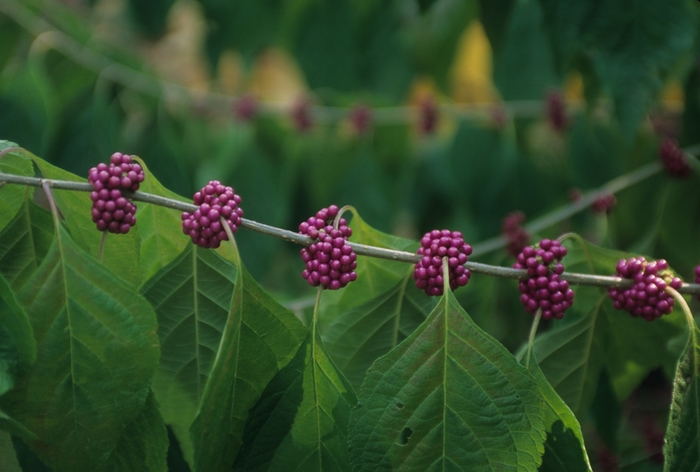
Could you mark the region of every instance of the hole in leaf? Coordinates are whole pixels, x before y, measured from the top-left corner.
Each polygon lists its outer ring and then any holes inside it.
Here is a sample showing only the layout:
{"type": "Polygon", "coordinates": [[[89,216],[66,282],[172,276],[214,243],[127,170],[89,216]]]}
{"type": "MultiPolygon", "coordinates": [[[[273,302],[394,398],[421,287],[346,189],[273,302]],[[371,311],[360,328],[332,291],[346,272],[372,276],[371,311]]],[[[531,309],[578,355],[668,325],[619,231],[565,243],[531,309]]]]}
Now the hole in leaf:
{"type": "Polygon", "coordinates": [[[396,409],[400,410],[404,408],[404,404],[400,402],[397,402],[396,405],[396,409]]]}
{"type": "Polygon", "coordinates": [[[397,439],[397,444],[403,446],[407,444],[410,437],[413,433],[412,429],[405,427],[400,434],[398,440],[397,439]]]}

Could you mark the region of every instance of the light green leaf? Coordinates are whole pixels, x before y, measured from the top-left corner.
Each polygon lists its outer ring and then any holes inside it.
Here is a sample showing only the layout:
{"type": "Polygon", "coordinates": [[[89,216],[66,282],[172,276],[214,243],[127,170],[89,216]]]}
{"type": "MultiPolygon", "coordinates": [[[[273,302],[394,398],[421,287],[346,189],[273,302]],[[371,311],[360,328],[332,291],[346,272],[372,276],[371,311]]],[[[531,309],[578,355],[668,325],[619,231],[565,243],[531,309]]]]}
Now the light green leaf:
{"type": "MultiPolygon", "coordinates": [[[[6,183],[4,185],[0,184],[0,231],[2,231],[5,227],[13,218],[28,197],[30,200],[34,190],[33,187],[6,183]]],[[[0,158],[0,172],[16,175],[27,176],[34,176],[34,168],[32,162],[22,150],[17,151],[10,151],[0,158]]],[[[1,146],[7,141],[0,141],[0,151],[12,146],[1,146]]]]}
{"type": "MultiPolygon", "coordinates": [[[[415,287],[412,277],[413,266],[407,263],[358,256],[357,280],[340,291],[326,291],[322,298],[320,314],[323,340],[330,355],[355,389],[359,388],[368,369],[376,359],[394,348],[417,328],[435,306],[436,301],[415,287]]],[[[417,242],[383,233],[371,227],[356,214],[352,218],[351,226],[353,230],[351,241],[378,247],[414,252],[418,246],[417,242]]]]}
{"type": "Polygon", "coordinates": [[[141,470],[151,472],[167,472],[166,456],[169,444],[167,432],[158,408],[158,404],[153,393],[149,392],[143,409],[135,419],[124,427],[120,440],[108,461],[108,465],[105,470],[109,472],[131,472],[141,470]]]}
{"type": "Polygon", "coordinates": [[[278,372],[266,387],[256,405],[250,410],[243,434],[243,443],[234,463],[234,470],[245,471],[279,470],[318,471],[328,470],[351,471],[348,452],[347,433],[350,410],[356,403],[356,397],[349,383],[337,369],[326,353],[314,324],[293,360],[278,372]]]}
{"type": "MultiPolygon", "coordinates": [[[[96,257],[99,253],[103,233],[97,230],[91,218],[91,207],[92,203],[89,197],[89,193],[71,190],[52,190],[55,200],[65,220],[72,237],[77,245],[96,257]]],[[[128,234],[116,234],[108,233],[104,245],[102,263],[120,278],[136,287],[140,286],[141,276],[139,261],[139,250],[140,240],[137,226],[132,227],[128,234]]],[[[44,177],[54,179],[86,183],[87,180],[54,166],[39,158],[32,155],[34,161],[44,177]]],[[[86,176],[89,169],[85,169],[86,176]]]]}
{"type": "Polygon", "coordinates": [[[674,381],[672,401],[670,407],[669,421],[666,433],[664,448],[664,471],[669,472],[673,471],[696,472],[700,470],[700,342],[700,330],[694,326],[685,349],[679,360],[674,381]]]}
{"type": "Polygon", "coordinates": [[[1,406],[10,415],[37,435],[40,439],[30,444],[36,454],[56,471],[83,471],[100,469],[117,445],[124,427],[142,411],[159,356],[155,314],[147,302],[128,285],[75,245],[65,229],[60,225],[53,244],[39,267],[17,297],[29,317],[37,345],[37,358],[31,370],[19,378],[14,389],[0,399],[1,406]]]}
{"type": "Polygon", "coordinates": [[[9,224],[0,232],[0,273],[7,281],[14,290],[19,290],[30,277],[37,268],[50,247],[53,237],[53,222],[50,212],[25,199],[24,204],[9,224]]]}
{"type": "Polygon", "coordinates": [[[152,387],[160,404],[161,413],[179,439],[185,457],[191,464],[193,451],[189,438],[189,429],[196,414],[218,349],[229,312],[236,275],[236,267],[213,251],[188,244],[177,258],[161,270],[142,287],[141,292],[153,307],[158,317],[158,331],[161,347],[161,360],[153,381],[152,387]]]}
{"type": "Polygon", "coordinates": [[[499,343],[479,328],[457,303],[449,289],[425,322],[396,348],[375,362],[368,372],[357,406],[351,413],[350,443],[353,465],[356,471],[394,470],[536,470],[543,454],[545,405],[533,376],[499,343]]]}
{"type": "Polygon", "coordinates": [[[29,320],[25,312],[18,304],[13,293],[4,278],[0,275],[0,395],[4,394],[14,386],[14,378],[20,372],[24,371],[35,361],[37,349],[29,320]]]}
{"type": "MultiPolygon", "coordinates": [[[[140,258],[141,269],[144,280],[148,280],[161,269],[177,257],[191,240],[182,231],[182,225],[181,212],[156,205],[144,203],[139,203],[136,215],[139,227],[139,233],[141,237],[140,258]]],[[[149,170],[143,160],[136,158],[144,170],[145,178],[139,190],[145,192],[189,203],[186,199],[165,188],[149,170]]]]}
{"type": "Polygon", "coordinates": [[[542,372],[538,364],[534,353],[530,353],[530,360],[523,363],[536,380],[540,394],[545,402],[546,415],[544,424],[547,435],[542,463],[538,470],[542,472],[591,472],[591,468],[586,451],[584,440],[580,425],[574,414],[549,383],[542,372]]]}
{"type": "Polygon", "coordinates": [[[267,385],[281,369],[291,361],[306,335],[307,331],[295,315],[273,300],[252,278],[242,265],[238,265],[238,274],[228,317],[216,359],[205,388],[198,413],[191,428],[191,436],[195,451],[195,470],[209,472],[230,471],[235,459],[243,442],[243,431],[251,408],[255,406],[267,385]]]}

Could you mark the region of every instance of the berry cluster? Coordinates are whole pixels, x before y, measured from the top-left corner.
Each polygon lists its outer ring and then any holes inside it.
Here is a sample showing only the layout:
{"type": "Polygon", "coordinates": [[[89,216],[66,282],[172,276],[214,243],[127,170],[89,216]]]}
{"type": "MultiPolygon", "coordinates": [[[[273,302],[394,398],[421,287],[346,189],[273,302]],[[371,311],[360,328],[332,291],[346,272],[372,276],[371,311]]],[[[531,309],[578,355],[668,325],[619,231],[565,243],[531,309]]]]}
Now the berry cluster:
{"type": "MultiPolygon", "coordinates": [[[[700,265],[699,265],[694,268],[695,275],[695,282],[696,284],[700,284],[700,265]]],[[[700,299],[700,295],[698,295],[698,299],[700,299]]]]}
{"type": "Polygon", "coordinates": [[[194,244],[204,248],[218,248],[222,240],[229,240],[221,221],[222,216],[227,222],[232,233],[236,232],[237,228],[242,222],[243,211],[239,206],[242,198],[234,192],[233,188],[223,185],[218,181],[212,180],[199,191],[195,193],[193,198],[194,204],[200,207],[191,214],[185,211],[182,215],[182,224],[183,232],[191,237],[194,244]]]}
{"type": "Polygon", "coordinates": [[[508,213],[502,222],[502,232],[507,240],[507,252],[516,258],[527,245],[530,239],[530,235],[528,231],[522,227],[522,224],[525,220],[525,214],[519,211],[508,213]]]}
{"type": "Polygon", "coordinates": [[[542,239],[538,245],[525,247],[519,255],[513,267],[527,270],[527,279],[519,279],[519,290],[521,294],[520,300],[528,313],[535,314],[538,309],[542,309],[542,319],[563,318],[565,311],[573,304],[574,292],[570,289],[567,281],[561,280],[560,275],[565,271],[561,261],[567,252],[566,248],[557,240],[542,239]]]}
{"type": "Polygon", "coordinates": [[[610,213],[617,202],[617,200],[614,194],[609,194],[598,197],[594,200],[591,206],[593,211],[599,214],[610,214],[610,213]]]}
{"type": "Polygon", "coordinates": [[[682,149],[678,147],[678,145],[676,141],[672,139],[666,139],[662,144],[659,153],[663,166],[670,175],[681,178],[686,177],[692,172],[692,170],[686,158],[682,149]]]}
{"type": "Polygon", "coordinates": [[[123,190],[137,191],[140,184],[144,179],[144,171],[138,163],[132,163],[132,157],[118,152],[111,156],[109,165],[101,163],[89,170],[88,180],[93,186],[93,190],[90,195],[92,202],[91,213],[92,219],[98,230],[119,234],[125,234],[136,224],[135,211],[137,206],[123,196],[123,190]]]}
{"type": "Polygon", "coordinates": [[[297,132],[304,133],[309,132],[313,127],[314,124],[311,112],[311,106],[310,102],[307,98],[303,97],[297,100],[293,105],[290,112],[291,120],[297,132]]]}
{"type": "Polygon", "coordinates": [[[306,265],[302,275],[312,287],[321,286],[326,289],[337,290],[356,280],[357,275],[354,271],[357,266],[356,255],[351,246],[346,243],[352,232],[344,218],[339,219],[337,227],[333,224],[339,210],[337,206],[332,205],[318,211],[315,215],[299,225],[299,232],[317,241],[300,251],[302,259],[306,265]]]}
{"type": "Polygon", "coordinates": [[[258,112],[258,104],[256,100],[252,95],[246,94],[237,99],[233,106],[233,113],[236,120],[243,122],[251,121],[258,112]]]}
{"type": "Polygon", "coordinates": [[[359,104],[354,107],[350,113],[350,122],[354,131],[359,135],[365,134],[372,127],[372,111],[370,107],[363,104],[359,104]]]}
{"type": "Polygon", "coordinates": [[[655,261],[648,261],[643,257],[632,257],[628,259],[622,259],[617,263],[616,270],[618,276],[635,281],[631,288],[609,288],[608,292],[616,309],[628,311],[633,317],[642,317],[649,322],[661,316],[672,312],[674,304],[674,298],[664,290],[668,286],[677,289],[683,284],[679,278],[673,276],[668,267],[668,263],[662,259],[655,261]]]}
{"type": "Polygon", "coordinates": [[[420,261],[416,263],[413,275],[416,285],[420,289],[424,290],[427,295],[432,296],[442,295],[444,291],[444,282],[442,266],[442,257],[448,257],[449,275],[449,286],[453,290],[468,283],[471,273],[464,266],[472,252],[472,247],[464,242],[461,231],[435,230],[425,234],[421,240],[421,245],[416,253],[423,256],[420,261]]]}
{"type": "Polygon", "coordinates": [[[567,115],[563,95],[558,91],[552,91],[547,94],[546,100],[547,104],[547,114],[549,122],[553,129],[559,132],[563,131],[569,126],[569,119],[567,115]]]}

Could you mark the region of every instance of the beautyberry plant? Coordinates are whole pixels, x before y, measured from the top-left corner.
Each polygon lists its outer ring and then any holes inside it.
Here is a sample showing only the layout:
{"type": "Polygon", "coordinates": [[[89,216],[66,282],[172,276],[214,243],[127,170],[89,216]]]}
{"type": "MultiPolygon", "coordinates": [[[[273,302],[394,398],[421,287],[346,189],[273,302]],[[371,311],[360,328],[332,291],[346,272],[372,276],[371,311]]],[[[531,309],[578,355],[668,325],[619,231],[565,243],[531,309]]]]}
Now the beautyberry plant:
{"type": "Polygon", "coordinates": [[[692,169],[689,164],[684,154],[684,151],[680,148],[675,140],[671,139],[666,139],[662,144],[659,153],[662,163],[668,174],[674,177],[681,178],[687,177],[692,173],[692,169]]]}
{"type": "Polygon", "coordinates": [[[683,282],[678,277],[674,277],[666,261],[662,259],[655,261],[648,261],[642,256],[621,260],[617,263],[616,270],[618,276],[635,281],[631,288],[609,288],[608,292],[613,302],[614,307],[619,310],[625,310],[635,317],[641,317],[650,321],[672,312],[674,304],[674,299],[665,289],[669,286],[675,289],[679,289],[683,282]]]}
{"type": "Polygon", "coordinates": [[[521,294],[520,301],[528,313],[535,314],[538,310],[542,310],[542,319],[561,319],[566,311],[573,304],[574,293],[566,280],[562,280],[560,276],[564,271],[564,267],[561,263],[562,258],[568,253],[566,249],[558,240],[542,239],[538,245],[525,247],[519,255],[513,267],[527,270],[527,278],[519,280],[518,288],[521,294]]]}
{"type": "Polygon", "coordinates": [[[194,204],[200,207],[192,213],[182,212],[182,228],[184,233],[190,236],[194,244],[204,248],[219,248],[221,241],[228,240],[228,236],[221,222],[222,217],[228,225],[232,233],[236,232],[242,221],[243,211],[239,206],[241,202],[241,197],[235,193],[233,188],[222,185],[218,180],[212,180],[193,196],[194,204]]]}
{"type": "Polygon", "coordinates": [[[335,204],[318,211],[315,215],[299,225],[299,232],[315,240],[309,247],[301,249],[300,253],[305,265],[302,275],[311,286],[320,286],[326,289],[337,290],[356,280],[357,275],[354,271],[357,266],[356,255],[351,246],[346,242],[353,232],[344,218],[337,218],[339,214],[339,209],[335,204]]]}
{"type": "Polygon", "coordinates": [[[91,211],[91,217],[98,230],[119,234],[126,234],[136,223],[136,206],[122,194],[124,190],[135,192],[139,189],[140,184],[144,179],[144,173],[139,163],[133,163],[131,156],[116,152],[110,158],[110,164],[101,163],[89,170],[88,175],[88,182],[92,184],[93,190],[89,196],[92,202],[91,211]]]}
{"type": "Polygon", "coordinates": [[[444,294],[444,282],[442,264],[442,258],[447,257],[449,269],[449,286],[453,290],[468,283],[471,273],[464,266],[472,252],[472,247],[464,242],[461,232],[445,230],[434,230],[425,234],[421,240],[421,245],[416,253],[423,256],[420,261],[416,263],[413,274],[416,286],[430,296],[438,296],[444,294]]]}

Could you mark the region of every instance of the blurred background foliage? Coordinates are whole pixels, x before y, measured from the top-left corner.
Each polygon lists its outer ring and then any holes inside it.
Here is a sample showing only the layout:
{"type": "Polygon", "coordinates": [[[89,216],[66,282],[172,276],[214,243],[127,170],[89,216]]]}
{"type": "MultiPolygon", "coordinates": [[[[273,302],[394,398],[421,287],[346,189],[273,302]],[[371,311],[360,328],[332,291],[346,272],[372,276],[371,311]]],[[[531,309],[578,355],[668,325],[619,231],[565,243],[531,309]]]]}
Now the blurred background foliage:
{"type": "MultiPolygon", "coordinates": [[[[209,179],[219,179],[242,195],[246,218],[292,230],[323,206],[352,204],[369,225],[386,232],[415,239],[434,227],[461,230],[473,245],[499,237],[504,216],[518,209],[531,221],[572,202],[572,192],[591,190],[659,159],[659,145],[669,138],[688,148],[700,144],[700,83],[699,2],[690,0],[272,0],[0,0],[0,138],[15,142],[56,165],[79,175],[117,151],[141,156],[163,185],[188,198],[209,179]]],[[[665,258],[688,281],[700,257],[700,187],[697,173],[683,181],[659,173],[616,194],[617,204],[607,216],[587,210],[533,235],[533,240],[574,231],[600,246],[665,258]]],[[[610,450],[624,451],[630,445],[648,452],[645,462],[633,462],[624,470],[658,470],[653,460],[661,446],[639,436],[639,418],[664,417],[669,385],[658,371],[645,383],[647,391],[620,406],[604,380],[596,393],[592,421],[598,432],[623,430],[622,440],[600,434],[588,447],[597,453],[596,464],[603,465],[610,450]]],[[[246,267],[264,287],[301,315],[316,291],[302,280],[298,247],[244,230],[236,235],[246,267]]],[[[475,321],[514,352],[522,344],[530,321],[519,304],[516,281],[475,276],[456,296],[475,321]]],[[[500,248],[472,259],[511,266],[513,258],[500,248]]],[[[172,441],[170,470],[187,470],[172,441]]]]}
{"type": "MultiPolygon", "coordinates": [[[[141,156],[164,186],[187,197],[212,178],[221,180],[242,195],[246,217],[289,230],[327,204],[353,204],[367,222],[380,230],[416,239],[429,229],[445,227],[462,231],[472,244],[500,235],[503,216],[518,209],[532,219],[570,202],[573,189],[586,191],[657,159],[660,140],[673,137],[685,146],[700,143],[700,78],[697,1],[687,0],[639,0],[582,2],[575,0],[69,0],[0,0],[0,138],[15,142],[55,164],[79,175],[117,151],[141,156]],[[558,122],[546,111],[554,98],[566,104],[563,121],[558,122]],[[357,104],[370,107],[371,127],[358,126],[357,104]],[[309,122],[301,130],[299,114],[307,110],[309,122]],[[435,128],[424,121],[434,111],[435,128]]],[[[597,244],[666,258],[686,278],[700,258],[700,187],[695,176],[681,182],[659,174],[617,195],[618,204],[608,216],[587,211],[535,235],[553,237],[575,230],[597,244]]],[[[265,287],[294,307],[314,294],[302,279],[298,247],[242,230],[237,237],[247,267],[265,287]]],[[[522,342],[528,317],[520,317],[514,281],[476,278],[457,296],[478,322],[513,350],[522,342]]],[[[510,265],[513,259],[502,250],[479,257],[483,262],[510,265]]]]}

